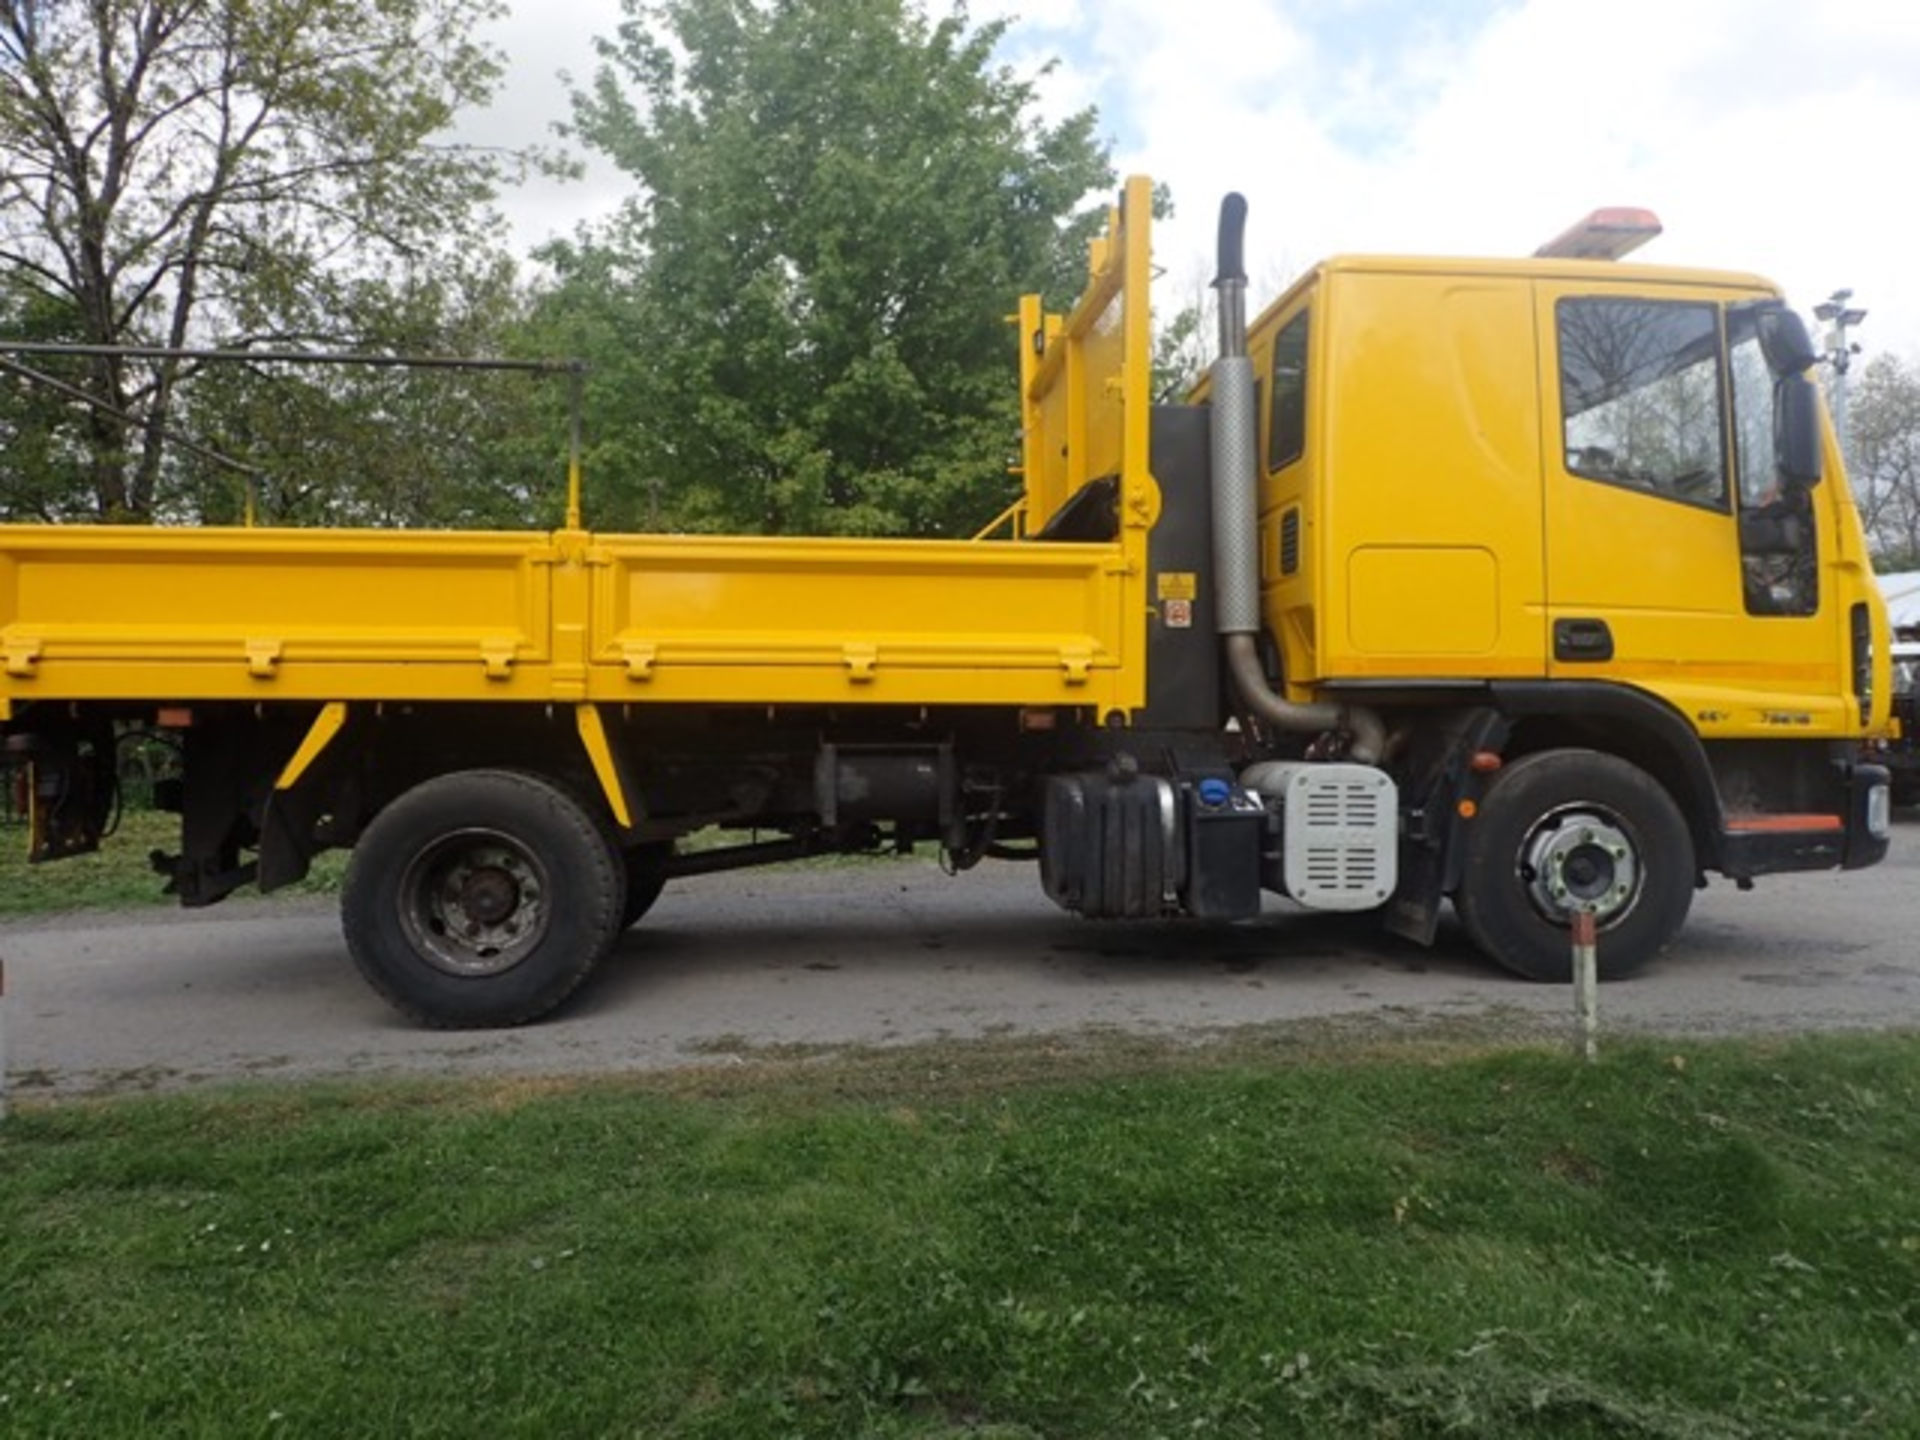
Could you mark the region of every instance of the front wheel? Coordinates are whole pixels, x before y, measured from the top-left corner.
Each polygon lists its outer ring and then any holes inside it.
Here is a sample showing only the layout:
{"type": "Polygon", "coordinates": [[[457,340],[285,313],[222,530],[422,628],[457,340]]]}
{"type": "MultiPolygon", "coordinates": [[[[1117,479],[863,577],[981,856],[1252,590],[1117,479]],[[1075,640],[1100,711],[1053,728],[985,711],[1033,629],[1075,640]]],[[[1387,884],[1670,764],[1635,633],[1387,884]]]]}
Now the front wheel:
{"type": "Polygon", "coordinates": [[[1489,958],[1527,979],[1563,983],[1572,979],[1571,920],[1577,908],[1592,908],[1596,919],[1596,961],[1601,979],[1620,979],[1649,963],[1677,935],[1690,909],[1696,871],[1693,845],[1685,820],[1666,790],[1646,772],[1616,757],[1589,750],[1566,749],[1528,755],[1507,766],[1494,778],[1468,833],[1465,867],[1454,903],[1470,936],[1489,958]]]}
{"type": "Polygon", "coordinates": [[[352,958],[370,984],[401,1011],[431,1028],[480,1028],[519,1025],[552,1011],[586,979],[617,937],[625,903],[625,865],[600,824],[569,794],[539,777],[510,771],[477,770],[438,776],[401,796],[375,817],[354,849],[342,896],[343,925],[352,958]]]}

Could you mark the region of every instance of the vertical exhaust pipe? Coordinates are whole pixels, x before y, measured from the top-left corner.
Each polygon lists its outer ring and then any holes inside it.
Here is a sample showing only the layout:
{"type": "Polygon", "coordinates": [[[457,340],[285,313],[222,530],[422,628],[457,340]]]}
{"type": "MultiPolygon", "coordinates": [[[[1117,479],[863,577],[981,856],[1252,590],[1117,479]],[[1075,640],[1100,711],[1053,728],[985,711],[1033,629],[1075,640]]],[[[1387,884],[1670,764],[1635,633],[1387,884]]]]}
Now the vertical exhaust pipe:
{"type": "Polygon", "coordinates": [[[1375,711],[1326,703],[1298,705],[1275,692],[1260,657],[1259,476],[1255,377],[1247,345],[1244,250],[1247,202],[1234,192],[1221,203],[1215,288],[1219,321],[1219,354],[1211,369],[1210,422],[1212,478],[1214,586],[1218,629],[1236,692],[1251,714],[1283,729],[1298,732],[1344,731],[1350,756],[1361,763],[1377,763],[1385,748],[1385,726],[1375,711]]]}
{"type": "Polygon", "coordinates": [[[1244,236],[1247,208],[1245,197],[1233,192],[1222,203],[1218,234],[1216,290],[1218,318],[1218,355],[1212,366],[1210,419],[1213,497],[1213,550],[1217,627],[1222,636],[1257,635],[1261,627],[1259,607],[1256,384],[1248,349],[1245,304],[1244,236]]]}

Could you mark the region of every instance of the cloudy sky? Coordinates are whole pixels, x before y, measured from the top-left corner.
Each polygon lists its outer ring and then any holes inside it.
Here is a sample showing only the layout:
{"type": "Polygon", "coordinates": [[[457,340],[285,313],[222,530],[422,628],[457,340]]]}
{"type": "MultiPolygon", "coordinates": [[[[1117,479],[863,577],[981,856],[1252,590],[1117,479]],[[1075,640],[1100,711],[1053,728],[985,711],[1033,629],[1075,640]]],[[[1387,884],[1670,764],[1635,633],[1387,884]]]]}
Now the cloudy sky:
{"type": "MultiPolygon", "coordinates": [[[[1022,74],[1058,60],[1042,91],[1051,111],[1094,105],[1122,173],[1145,172],[1172,185],[1178,216],[1159,236],[1158,261],[1183,286],[1205,280],[1219,195],[1238,188],[1250,201],[1249,261],[1257,303],[1322,255],[1344,251],[1523,254],[1596,205],[1652,207],[1667,226],[1644,259],[1760,272],[1778,281],[1804,311],[1843,285],[1870,314],[1855,339],[1920,362],[1920,163],[1920,6],[1906,0],[1206,0],[972,0],[973,18],[1010,17],[1003,55],[1022,74]]],[[[513,13],[489,33],[511,60],[507,91],[472,134],[522,144],[568,113],[560,72],[591,74],[593,37],[614,32],[621,0],[511,0],[513,13]]],[[[600,173],[583,185],[529,187],[505,205],[523,241],[566,230],[618,199],[621,177],[600,173]]]]}

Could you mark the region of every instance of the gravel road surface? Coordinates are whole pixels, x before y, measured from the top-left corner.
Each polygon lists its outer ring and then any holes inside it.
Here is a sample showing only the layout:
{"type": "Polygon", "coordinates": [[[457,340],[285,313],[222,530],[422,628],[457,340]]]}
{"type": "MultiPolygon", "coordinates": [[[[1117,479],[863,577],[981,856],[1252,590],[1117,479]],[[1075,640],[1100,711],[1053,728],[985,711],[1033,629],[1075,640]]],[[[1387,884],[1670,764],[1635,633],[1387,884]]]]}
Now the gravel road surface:
{"type": "MultiPolygon", "coordinates": [[[[750,1061],[774,1048],[894,1045],[929,1039],[1110,1030],[1200,1036],[1239,1026],[1328,1019],[1407,1029],[1476,1016],[1520,1036],[1571,1022],[1567,992],[1513,980],[1479,960],[1450,922],[1432,951],[1381,936],[1367,918],[1312,915],[1281,906],[1245,926],[1088,923],[1060,913],[1043,897],[1031,866],[990,865],[958,878],[912,861],[704,877],[674,885],[581,997],[548,1022],[509,1032],[434,1033],[415,1028],[385,1006],[353,971],[330,902],[232,902],[212,910],[79,914],[0,925],[8,1073],[15,1098],[313,1076],[569,1074],[750,1061]]],[[[1920,1026],[1920,816],[1902,814],[1889,861],[1870,872],[1773,877],[1745,895],[1721,881],[1700,894],[1680,944],[1640,978],[1602,989],[1602,1019],[1609,1028],[1680,1035],[1920,1026]]]]}

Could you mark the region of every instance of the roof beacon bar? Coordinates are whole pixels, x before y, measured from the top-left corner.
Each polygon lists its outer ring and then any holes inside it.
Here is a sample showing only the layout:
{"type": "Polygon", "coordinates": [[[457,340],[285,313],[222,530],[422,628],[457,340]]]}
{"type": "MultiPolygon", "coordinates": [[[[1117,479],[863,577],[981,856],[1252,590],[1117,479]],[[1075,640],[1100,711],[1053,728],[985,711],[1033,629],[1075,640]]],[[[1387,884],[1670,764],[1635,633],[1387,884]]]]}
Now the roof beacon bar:
{"type": "Polygon", "coordinates": [[[1608,207],[1595,210],[1533,253],[1540,258],[1618,260],[1659,235],[1664,227],[1651,210],[1628,207],[1608,207]]]}

